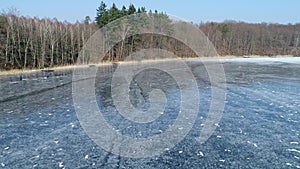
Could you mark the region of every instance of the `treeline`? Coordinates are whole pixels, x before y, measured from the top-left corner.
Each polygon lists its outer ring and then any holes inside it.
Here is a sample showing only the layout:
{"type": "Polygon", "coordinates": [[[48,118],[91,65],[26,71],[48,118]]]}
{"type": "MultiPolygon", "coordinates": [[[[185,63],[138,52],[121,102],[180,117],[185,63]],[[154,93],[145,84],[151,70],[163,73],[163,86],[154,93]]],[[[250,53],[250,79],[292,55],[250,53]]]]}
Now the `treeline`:
{"type": "Polygon", "coordinates": [[[88,16],[85,21],[81,23],[78,22],[74,24],[64,22],[60,22],[56,19],[43,19],[35,18],[19,17],[12,13],[8,13],[0,15],[0,69],[6,69],[4,70],[19,68],[17,69],[26,68],[41,68],[54,66],[71,64],[75,63],[77,56],[86,40],[97,30],[97,25],[89,22],[88,16]]]}
{"type": "Polygon", "coordinates": [[[215,46],[217,50],[219,55],[235,55],[239,56],[250,55],[259,55],[266,56],[283,55],[287,55],[300,56],[300,24],[290,24],[286,25],[278,24],[269,24],[265,23],[255,24],[241,22],[231,21],[226,21],[222,23],[215,23],[213,22],[200,24],[199,28],[202,30],[215,46]]]}
{"type": "MultiPolygon", "coordinates": [[[[114,3],[109,9],[102,1],[100,5],[97,9],[97,15],[93,23],[88,15],[84,21],[75,23],[61,22],[56,19],[44,19],[23,17],[9,12],[0,15],[0,70],[31,68],[41,68],[74,64],[83,46],[92,34],[105,25],[119,18],[135,14],[144,14],[148,16],[161,18],[157,25],[170,30],[170,36],[172,32],[171,21],[167,15],[156,11],[147,10],[143,7],[137,8],[131,4],[127,9],[124,5],[120,10],[114,3]]],[[[249,55],[262,55],[266,56],[281,55],[289,55],[300,56],[300,24],[288,25],[262,23],[258,24],[230,21],[226,21],[222,23],[218,23],[210,22],[197,25],[206,35],[216,48],[219,55],[236,55],[240,56],[249,55]]],[[[105,61],[120,61],[130,54],[141,49],[148,48],[162,48],[173,52],[179,57],[196,57],[191,50],[182,43],[172,38],[159,36],[151,34],[140,35],[128,37],[117,44],[106,54],[105,61]]],[[[147,24],[136,20],[136,25],[147,24]]]]}
{"type": "MultiPolygon", "coordinates": [[[[94,32],[108,23],[124,16],[128,16],[134,14],[141,14],[152,15],[163,18],[168,22],[171,22],[167,15],[156,11],[156,9],[152,14],[152,11],[146,12],[145,7],[137,8],[133,5],[131,5],[127,8],[124,6],[119,10],[114,3],[109,9],[102,1],[100,5],[97,9],[97,15],[94,22],[91,22],[90,16],[86,16],[84,21],[73,24],[66,22],[61,22],[56,19],[50,19],[46,18],[42,19],[25,17],[16,15],[15,12],[8,12],[0,14],[0,70],[20,69],[29,68],[41,68],[74,64],[76,61],[84,45],[94,32]]],[[[119,43],[111,50],[107,54],[104,61],[116,61],[123,60],[123,57],[141,48],[141,45],[145,45],[148,38],[136,37],[129,37],[125,40],[119,43]]],[[[165,21],[158,24],[167,24],[165,21]]],[[[136,21],[137,23],[141,23],[140,21],[136,21]]],[[[157,39],[156,41],[161,41],[157,39]]]]}

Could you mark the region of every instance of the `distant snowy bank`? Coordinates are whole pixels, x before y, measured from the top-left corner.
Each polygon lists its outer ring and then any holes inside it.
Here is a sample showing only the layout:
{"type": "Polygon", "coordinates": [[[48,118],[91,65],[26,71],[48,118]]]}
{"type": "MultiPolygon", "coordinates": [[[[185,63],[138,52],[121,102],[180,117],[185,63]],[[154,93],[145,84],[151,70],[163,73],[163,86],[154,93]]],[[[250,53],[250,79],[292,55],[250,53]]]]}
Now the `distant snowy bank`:
{"type": "MultiPolygon", "coordinates": [[[[276,62],[300,64],[300,57],[268,57],[264,57],[246,58],[225,58],[219,57],[218,60],[222,62],[243,62],[260,63],[272,63],[276,62]]],[[[205,59],[205,61],[214,61],[217,59],[213,58],[211,59],[205,59]]]]}

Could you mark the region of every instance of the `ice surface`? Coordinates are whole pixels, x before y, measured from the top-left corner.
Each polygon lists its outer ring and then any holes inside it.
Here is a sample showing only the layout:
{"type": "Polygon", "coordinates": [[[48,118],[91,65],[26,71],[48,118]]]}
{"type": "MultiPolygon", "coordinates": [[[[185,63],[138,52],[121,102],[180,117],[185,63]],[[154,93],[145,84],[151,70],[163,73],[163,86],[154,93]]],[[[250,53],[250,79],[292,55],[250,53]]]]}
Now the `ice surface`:
{"type": "MultiPolygon", "coordinates": [[[[16,76],[0,77],[0,161],[1,167],[12,168],[143,168],[236,168],[242,166],[246,168],[288,168],[287,162],[294,168],[300,168],[299,160],[300,150],[299,144],[300,120],[300,58],[285,58],[247,59],[231,59],[223,60],[227,83],[227,92],[226,105],[222,118],[212,136],[203,144],[199,144],[195,138],[199,137],[199,132],[204,126],[210,104],[211,94],[209,79],[201,70],[205,70],[202,63],[197,61],[188,62],[194,72],[199,88],[199,92],[201,100],[199,104],[200,110],[193,128],[183,141],[171,149],[166,148],[165,153],[157,157],[142,159],[131,159],[112,154],[97,146],[87,135],[80,125],[73,107],[71,77],[70,72],[49,76],[47,80],[42,80],[40,75],[26,75],[21,82],[16,76]]],[[[174,81],[162,78],[158,83],[167,90],[170,100],[160,118],[155,122],[143,125],[134,123],[122,118],[114,108],[110,94],[110,80],[113,73],[99,70],[99,77],[95,83],[97,103],[103,111],[103,115],[109,124],[121,133],[130,137],[145,138],[164,132],[175,120],[179,111],[180,95],[177,87],[172,86],[174,81]]],[[[146,77],[139,76],[138,82],[142,83],[146,81],[146,77]]]]}

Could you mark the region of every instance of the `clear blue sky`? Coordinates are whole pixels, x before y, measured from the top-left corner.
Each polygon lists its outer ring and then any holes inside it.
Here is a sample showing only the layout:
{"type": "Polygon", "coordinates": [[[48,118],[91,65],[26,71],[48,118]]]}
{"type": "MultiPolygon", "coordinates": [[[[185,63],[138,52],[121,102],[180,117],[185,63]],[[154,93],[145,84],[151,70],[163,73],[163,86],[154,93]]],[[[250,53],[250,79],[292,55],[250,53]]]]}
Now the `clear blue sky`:
{"type": "MultiPolygon", "coordinates": [[[[259,23],[263,22],[272,23],[280,23],[284,24],[291,23],[300,23],[300,0],[131,0],[127,1],[121,0],[103,0],[106,4],[110,7],[113,2],[120,8],[124,5],[134,4],[137,7],[145,6],[147,10],[152,9],[152,10],[156,9],[178,17],[187,21],[197,23],[211,21],[221,22],[225,20],[232,20],[259,23]]],[[[53,18],[55,17],[62,21],[66,20],[73,23],[77,20],[81,21],[88,15],[93,19],[96,14],[96,9],[102,0],[24,0],[0,0],[0,8],[1,10],[13,7],[17,9],[21,15],[33,17],[34,16],[41,17],[53,18]]]]}

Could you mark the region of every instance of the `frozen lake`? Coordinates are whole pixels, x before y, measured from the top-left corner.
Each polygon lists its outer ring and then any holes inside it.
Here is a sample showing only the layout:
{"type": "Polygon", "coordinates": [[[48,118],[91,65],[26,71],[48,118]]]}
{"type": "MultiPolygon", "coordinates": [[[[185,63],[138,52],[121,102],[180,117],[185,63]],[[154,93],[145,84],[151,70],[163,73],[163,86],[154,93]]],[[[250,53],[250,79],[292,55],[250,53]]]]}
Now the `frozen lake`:
{"type": "MultiPolygon", "coordinates": [[[[222,59],[227,81],[227,95],[225,107],[222,118],[216,130],[210,138],[203,144],[196,141],[207,115],[211,95],[209,81],[203,72],[205,69],[202,63],[198,61],[189,61],[188,63],[197,80],[200,97],[200,110],[193,128],[183,140],[172,149],[166,151],[163,155],[151,158],[135,159],[118,156],[104,150],[95,144],[88,136],[81,127],[73,105],[72,94],[72,71],[66,71],[23,75],[22,81],[19,80],[19,76],[12,76],[0,77],[0,168],[141,168],[146,169],[153,168],[300,168],[300,58],[257,58],[247,59],[222,59]]],[[[107,66],[99,68],[95,85],[97,102],[104,116],[111,125],[123,134],[131,137],[144,138],[164,131],[173,123],[178,114],[179,92],[175,82],[168,75],[159,73],[153,70],[151,73],[155,74],[158,80],[152,85],[159,85],[166,93],[168,100],[165,111],[156,121],[142,125],[123,119],[118,113],[113,105],[110,93],[110,84],[114,68],[116,67],[107,66]]],[[[140,97],[136,93],[135,83],[132,83],[131,102],[140,109],[144,109],[148,106],[147,99],[141,106],[140,97]]],[[[139,84],[147,82],[147,73],[136,77],[135,82],[139,84]]],[[[213,62],[213,60],[207,60],[204,62],[213,62]]]]}

